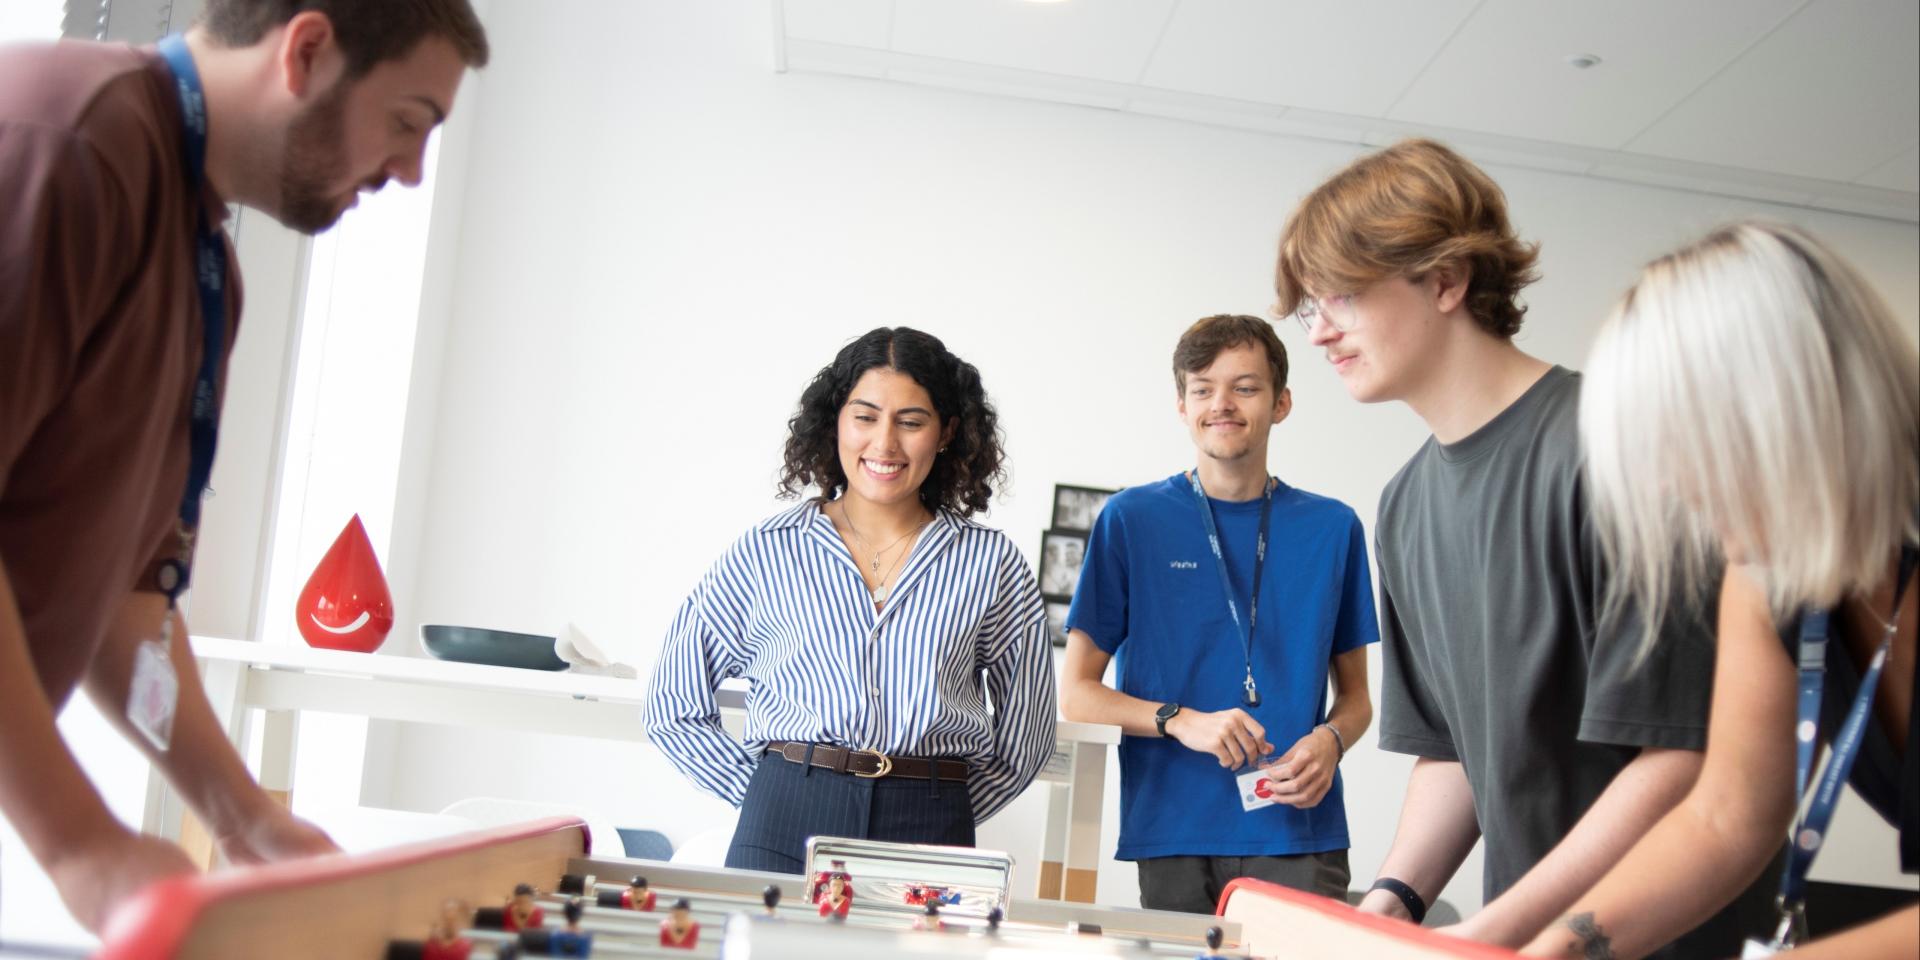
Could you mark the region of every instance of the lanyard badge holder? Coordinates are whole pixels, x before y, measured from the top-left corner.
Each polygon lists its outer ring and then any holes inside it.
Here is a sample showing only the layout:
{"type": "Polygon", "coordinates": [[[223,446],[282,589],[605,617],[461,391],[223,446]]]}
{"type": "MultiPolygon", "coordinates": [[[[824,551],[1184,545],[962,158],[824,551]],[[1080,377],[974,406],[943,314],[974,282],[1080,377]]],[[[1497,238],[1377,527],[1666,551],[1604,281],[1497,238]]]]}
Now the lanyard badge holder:
{"type": "Polygon", "coordinates": [[[1237,630],[1243,633],[1245,667],[1243,703],[1248,708],[1258,707],[1262,703],[1251,668],[1251,648],[1254,629],[1257,622],[1258,603],[1270,522],[1273,490],[1276,484],[1270,477],[1266,480],[1254,565],[1247,621],[1242,624],[1222,551],[1219,535],[1210,504],[1195,471],[1189,471],[1187,475],[1198,506],[1216,565],[1230,616],[1237,630]]]}
{"type": "Polygon", "coordinates": [[[175,80],[182,116],[182,137],[188,195],[199,208],[195,232],[194,271],[203,328],[201,358],[191,398],[189,475],[179,508],[177,556],[159,566],[154,585],[168,600],[155,638],[143,640],[135,650],[127,707],[129,720],[156,751],[165,753],[170,743],[179,685],[171,656],[178,600],[190,582],[194,535],[200,518],[201,500],[210,479],[218,428],[217,370],[225,339],[226,246],[221,236],[210,227],[202,200],[207,124],[204,94],[192,56],[183,38],[176,34],[163,38],[158,48],[175,80]]]}
{"type": "MultiPolygon", "coordinates": [[[[1902,551],[1893,603],[1893,620],[1884,625],[1882,638],[1861,678],[1859,688],[1832,746],[1832,755],[1790,840],[1789,853],[1776,906],[1779,916],[1774,934],[1769,940],[1749,939],[1743,944],[1742,960],[1755,960],[1793,949],[1807,937],[1805,906],[1809,868],[1824,841],[1836,807],[1841,787],[1846,781],[1864,738],[1867,716],[1897,628],[1901,601],[1919,555],[1910,547],[1902,551]]],[[[1818,611],[1803,615],[1798,640],[1798,721],[1796,725],[1796,798],[1805,798],[1817,740],[1829,639],[1830,611],[1818,611]]]]}

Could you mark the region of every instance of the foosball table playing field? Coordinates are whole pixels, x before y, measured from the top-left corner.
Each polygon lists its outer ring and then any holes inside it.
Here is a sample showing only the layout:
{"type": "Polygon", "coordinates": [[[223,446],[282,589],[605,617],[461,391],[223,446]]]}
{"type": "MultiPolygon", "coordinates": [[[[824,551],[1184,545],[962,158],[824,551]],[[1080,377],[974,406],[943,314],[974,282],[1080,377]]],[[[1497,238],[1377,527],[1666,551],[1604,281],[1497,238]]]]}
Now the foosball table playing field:
{"type": "Polygon", "coordinates": [[[1343,904],[1253,881],[1237,881],[1223,898],[1219,917],[1011,898],[1012,861],[989,851],[816,837],[809,847],[809,873],[802,876],[590,856],[588,830],[577,819],[555,818],[384,851],[230,871],[155,885],[115,917],[97,955],[102,960],[269,957],[279,960],[494,960],[507,957],[832,958],[1248,957],[1305,958],[1507,958],[1512,954],[1353,911],[1343,904]]]}

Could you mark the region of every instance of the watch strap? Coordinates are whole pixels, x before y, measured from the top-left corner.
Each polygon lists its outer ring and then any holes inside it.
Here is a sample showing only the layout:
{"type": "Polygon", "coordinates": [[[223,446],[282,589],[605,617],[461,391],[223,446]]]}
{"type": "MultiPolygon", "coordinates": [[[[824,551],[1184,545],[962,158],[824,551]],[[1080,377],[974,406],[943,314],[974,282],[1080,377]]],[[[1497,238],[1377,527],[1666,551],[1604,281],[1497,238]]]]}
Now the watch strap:
{"type": "Polygon", "coordinates": [[[1370,887],[1369,892],[1383,890],[1394,894],[1408,911],[1412,920],[1416,925],[1422,923],[1427,911],[1427,905],[1417,892],[1409,885],[1397,879],[1389,877],[1381,877],[1370,887]]]}

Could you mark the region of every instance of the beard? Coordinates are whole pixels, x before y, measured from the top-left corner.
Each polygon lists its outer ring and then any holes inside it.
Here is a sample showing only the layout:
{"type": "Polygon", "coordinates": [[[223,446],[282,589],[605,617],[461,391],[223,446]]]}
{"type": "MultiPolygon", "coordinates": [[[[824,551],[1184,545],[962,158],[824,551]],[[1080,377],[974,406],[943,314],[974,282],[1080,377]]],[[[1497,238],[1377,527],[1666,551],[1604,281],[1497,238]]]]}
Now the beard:
{"type": "Polygon", "coordinates": [[[1221,437],[1208,435],[1203,431],[1202,435],[1196,439],[1196,446],[1205,455],[1217,460],[1228,461],[1237,460],[1246,456],[1252,451],[1253,439],[1248,433],[1233,437],[1221,437]]]}
{"type": "Polygon", "coordinates": [[[329,189],[340,180],[345,168],[343,152],[345,97],[349,83],[344,78],[296,118],[289,129],[279,175],[280,209],[278,220],[289,228],[308,235],[321,233],[335,225],[344,211],[344,205],[329,189]]]}

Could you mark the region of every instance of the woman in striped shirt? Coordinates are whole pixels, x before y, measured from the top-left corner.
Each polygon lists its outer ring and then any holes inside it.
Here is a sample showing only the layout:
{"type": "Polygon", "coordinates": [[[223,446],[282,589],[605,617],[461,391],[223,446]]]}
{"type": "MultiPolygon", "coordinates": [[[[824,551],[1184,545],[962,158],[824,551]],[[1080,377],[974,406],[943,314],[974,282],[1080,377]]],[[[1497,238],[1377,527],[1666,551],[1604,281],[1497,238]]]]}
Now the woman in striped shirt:
{"type": "Polygon", "coordinates": [[[645,721],[650,738],[689,779],[742,809],[726,866],[801,873],[807,837],[819,835],[972,846],[975,827],[1028,786],[1054,745],[1056,698],[1044,609],[1033,573],[1008,537],[969,518],[988,507],[994,484],[1005,481],[997,419],[975,367],[952,355],[936,337],[906,328],[880,328],[847,345],[809,384],[790,423],[780,490],[789,499],[812,487],[820,494],[749,529],[710,569],[679,610],[654,671],[645,721]],[[722,731],[713,690],[730,676],[750,680],[744,744],[722,731]]]}

